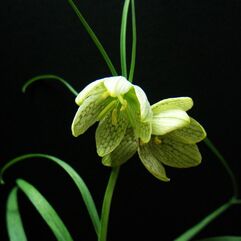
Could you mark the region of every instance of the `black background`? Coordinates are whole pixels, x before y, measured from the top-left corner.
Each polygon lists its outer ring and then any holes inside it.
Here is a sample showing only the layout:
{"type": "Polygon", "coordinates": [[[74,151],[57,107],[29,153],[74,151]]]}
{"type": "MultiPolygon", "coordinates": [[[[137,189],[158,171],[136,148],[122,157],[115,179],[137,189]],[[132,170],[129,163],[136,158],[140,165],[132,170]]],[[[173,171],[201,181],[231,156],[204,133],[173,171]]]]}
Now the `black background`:
{"type": "MultiPolygon", "coordinates": [[[[56,74],[67,80],[79,91],[92,81],[110,75],[108,68],[68,4],[66,0],[28,0],[2,1],[0,8],[0,38],[1,78],[0,82],[1,122],[0,165],[21,154],[40,152],[58,156],[73,166],[84,179],[92,193],[99,211],[110,170],[102,165],[95,151],[94,134],[96,125],[77,139],[71,136],[70,126],[77,107],[74,102],[74,96],[59,83],[52,80],[39,82],[30,87],[25,95],[21,93],[21,87],[29,78],[42,74],[56,74]]],[[[203,124],[210,138],[229,162],[240,184],[241,165],[240,142],[240,83],[241,73],[240,61],[241,49],[240,45],[241,3],[237,0],[182,1],[174,0],[136,1],[138,41],[136,70],[134,82],[144,89],[151,103],[164,98],[179,96],[191,96],[195,104],[189,114],[203,124]]],[[[136,156],[126,163],[121,169],[112,205],[109,230],[109,240],[160,240],[167,241],[172,240],[188,228],[224,202],[233,194],[229,179],[220,163],[204,144],[200,142],[199,146],[203,156],[203,162],[199,167],[183,170],[167,168],[171,183],[160,182],[147,172],[136,156]]],[[[6,240],[5,215],[5,204],[8,193],[18,177],[33,183],[58,211],[76,240],[95,240],[95,234],[79,193],[70,179],[60,168],[46,160],[33,159],[21,163],[10,169],[5,176],[6,185],[0,188],[0,240],[6,240]]],[[[119,31],[123,1],[98,0],[90,1],[85,0],[77,4],[105,47],[119,72],[119,31]]],[[[19,193],[21,211],[29,240],[54,240],[53,236],[24,195],[19,193]]],[[[235,207],[228,211],[204,230],[198,237],[230,234],[241,235],[241,207],[235,207]]],[[[130,52],[130,32],[127,50],[130,52]]]]}

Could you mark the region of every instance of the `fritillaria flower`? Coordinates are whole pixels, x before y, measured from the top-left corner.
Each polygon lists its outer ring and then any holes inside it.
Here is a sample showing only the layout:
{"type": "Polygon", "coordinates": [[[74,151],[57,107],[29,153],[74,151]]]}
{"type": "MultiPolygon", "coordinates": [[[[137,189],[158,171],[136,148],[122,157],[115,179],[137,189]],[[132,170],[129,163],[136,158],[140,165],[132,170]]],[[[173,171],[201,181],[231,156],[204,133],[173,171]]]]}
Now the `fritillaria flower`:
{"type": "Polygon", "coordinates": [[[145,143],[149,141],[151,137],[151,124],[152,114],[150,105],[144,92],[140,87],[132,84],[123,77],[121,76],[116,76],[114,77],[104,78],[95,81],[85,87],[78,95],[75,100],[79,107],[72,124],[72,134],[76,137],[82,134],[91,126],[95,123],[99,122],[96,132],[96,143],[98,155],[102,157],[110,153],[120,144],[123,139],[127,129],[130,126],[138,139],[145,143]]]}
{"type": "Polygon", "coordinates": [[[122,164],[132,157],[135,153],[137,151],[141,161],[150,173],[154,175],[157,178],[163,181],[169,181],[169,179],[166,175],[164,165],[177,168],[184,168],[196,166],[201,163],[201,155],[196,144],[205,138],[206,132],[200,124],[186,113],[193,105],[192,99],[188,97],[182,97],[178,98],[172,98],[163,100],[151,106],[153,114],[152,121],[152,134],[149,142],[144,143],[143,141],[136,137],[132,127],[127,128],[125,135],[121,142],[113,152],[107,155],[102,158],[102,164],[109,166],[118,166],[122,164]]]}

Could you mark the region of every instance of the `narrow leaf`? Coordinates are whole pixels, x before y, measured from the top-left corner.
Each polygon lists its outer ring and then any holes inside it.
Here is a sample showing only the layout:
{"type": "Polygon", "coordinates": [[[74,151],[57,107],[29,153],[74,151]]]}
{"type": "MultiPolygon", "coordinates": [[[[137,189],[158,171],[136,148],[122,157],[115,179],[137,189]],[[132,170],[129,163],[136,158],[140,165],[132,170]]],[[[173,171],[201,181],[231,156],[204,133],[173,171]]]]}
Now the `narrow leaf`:
{"type": "Polygon", "coordinates": [[[8,197],[7,202],[6,213],[7,229],[10,241],[27,241],[27,239],[24,230],[21,218],[19,211],[17,199],[17,187],[14,187],[11,191],[8,197]]]}
{"type": "Polygon", "coordinates": [[[37,76],[33,78],[32,78],[25,83],[22,88],[22,92],[25,93],[27,88],[33,83],[40,80],[49,79],[54,79],[60,81],[64,86],[65,84],[65,87],[76,96],[78,95],[78,93],[67,81],[60,77],[55,75],[39,75],[41,76],[37,76]]]}
{"type": "Polygon", "coordinates": [[[49,203],[36,188],[29,183],[21,179],[16,180],[18,187],[22,190],[45,221],[51,230],[58,241],[73,241],[73,240],[69,232],[61,219],[57,213],[49,203]]]}
{"type": "Polygon", "coordinates": [[[241,241],[241,236],[237,237],[239,236],[221,236],[217,237],[212,237],[199,240],[197,241],[241,241]]]}
{"type": "Polygon", "coordinates": [[[215,146],[209,138],[205,138],[204,141],[207,146],[220,161],[224,167],[226,171],[229,176],[232,183],[233,193],[234,196],[237,197],[239,196],[239,188],[238,183],[234,174],[232,170],[229,166],[228,162],[226,160],[215,146]]]}
{"type": "Polygon", "coordinates": [[[126,77],[127,79],[127,73],[126,56],[126,36],[127,22],[129,6],[130,0],[125,0],[122,15],[121,27],[120,38],[120,54],[121,62],[122,76],[126,77]]]}
{"type": "Polygon", "coordinates": [[[88,188],[81,177],[78,174],[72,167],[62,160],[56,157],[50,155],[37,153],[33,154],[28,154],[20,156],[9,161],[0,171],[0,179],[1,183],[4,183],[2,178],[4,173],[8,168],[22,160],[34,158],[44,158],[50,160],[54,162],[64,169],[72,179],[77,186],[82,196],[84,202],[88,211],[93,224],[96,232],[98,236],[98,233],[100,225],[100,221],[95,204],[88,188]]]}
{"type": "Polygon", "coordinates": [[[103,46],[85,19],[82,14],[79,10],[75,4],[72,0],[68,0],[68,2],[78,17],[83,26],[89,35],[96,46],[100,52],[102,56],[110,70],[112,74],[112,75],[116,76],[117,74],[116,70],[111,61],[103,46]]]}
{"type": "Polygon", "coordinates": [[[128,78],[130,82],[133,82],[134,70],[135,70],[136,54],[136,44],[137,40],[136,33],[136,24],[135,7],[135,1],[133,0],[131,0],[131,6],[132,22],[132,45],[131,62],[129,76],[129,78],[128,78]]]}
{"type": "Polygon", "coordinates": [[[180,236],[173,241],[186,241],[190,240],[196,235],[203,229],[211,222],[214,220],[225,211],[234,204],[233,199],[233,198],[227,202],[211,213],[203,219],[198,223],[189,229],[180,236]]]}

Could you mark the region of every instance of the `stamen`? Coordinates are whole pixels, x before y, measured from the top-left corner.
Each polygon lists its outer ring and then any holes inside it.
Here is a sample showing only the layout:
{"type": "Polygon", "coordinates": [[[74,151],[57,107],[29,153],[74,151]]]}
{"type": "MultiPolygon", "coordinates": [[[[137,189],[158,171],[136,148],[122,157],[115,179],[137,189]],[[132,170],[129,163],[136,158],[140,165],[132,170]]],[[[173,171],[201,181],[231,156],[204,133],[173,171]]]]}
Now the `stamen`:
{"type": "Polygon", "coordinates": [[[107,98],[109,95],[108,91],[105,91],[101,96],[100,98],[103,100],[107,98]]]}
{"type": "Polygon", "coordinates": [[[121,107],[120,111],[124,111],[126,108],[128,103],[127,102],[120,94],[118,97],[118,99],[120,102],[122,106],[121,107]]]}
{"type": "Polygon", "coordinates": [[[117,109],[115,109],[117,108],[113,109],[112,114],[112,125],[116,126],[117,124],[117,109]]]}
{"type": "Polygon", "coordinates": [[[154,141],[155,145],[156,143],[157,145],[162,143],[161,139],[159,138],[157,137],[159,136],[155,136],[154,141]]]}
{"type": "Polygon", "coordinates": [[[124,111],[127,107],[128,103],[124,98],[123,101],[120,111],[124,111]]]}
{"type": "Polygon", "coordinates": [[[101,118],[104,117],[110,110],[111,112],[111,110],[114,106],[116,103],[116,101],[114,100],[112,101],[106,106],[105,107],[99,114],[97,118],[99,120],[103,119],[101,118]]]}
{"type": "Polygon", "coordinates": [[[120,95],[117,96],[117,97],[122,105],[123,103],[124,105],[124,98],[120,95]]]}
{"type": "Polygon", "coordinates": [[[142,146],[145,144],[140,138],[139,140],[139,144],[142,146]]]}

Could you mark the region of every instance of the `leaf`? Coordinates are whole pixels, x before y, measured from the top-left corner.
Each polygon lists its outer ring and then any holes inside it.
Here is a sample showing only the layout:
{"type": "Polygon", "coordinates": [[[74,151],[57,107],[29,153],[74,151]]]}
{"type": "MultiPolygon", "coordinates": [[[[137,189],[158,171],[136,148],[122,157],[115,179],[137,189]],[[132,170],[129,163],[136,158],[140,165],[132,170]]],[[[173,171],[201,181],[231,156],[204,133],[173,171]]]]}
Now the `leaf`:
{"type": "Polygon", "coordinates": [[[116,76],[117,74],[116,70],[111,61],[103,46],[91,28],[85,19],[82,14],[78,9],[77,7],[72,0],[68,0],[69,3],[72,8],[78,17],[79,19],[86,31],[89,35],[96,46],[97,48],[100,52],[102,56],[110,70],[112,74],[112,75],[116,76]]]}
{"type": "Polygon", "coordinates": [[[33,153],[35,154],[28,154],[20,156],[11,160],[1,169],[0,174],[0,179],[2,183],[4,183],[2,178],[4,173],[8,168],[22,160],[33,158],[44,158],[50,160],[54,162],[64,169],[72,179],[78,188],[88,211],[94,227],[97,234],[98,235],[100,225],[100,221],[96,208],[95,204],[88,188],[81,177],[78,174],[70,165],[56,157],[50,155],[37,153],[33,153]]]}
{"type": "Polygon", "coordinates": [[[65,88],[66,86],[70,91],[71,92],[76,96],[78,95],[78,93],[67,81],[60,77],[55,75],[50,75],[51,74],[47,75],[43,75],[37,76],[33,78],[32,78],[25,83],[22,88],[22,92],[25,93],[27,88],[33,83],[40,80],[47,79],[54,79],[60,81],[64,86],[65,84],[65,88]]]}
{"type": "Polygon", "coordinates": [[[52,231],[58,241],[73,241],[73,240],[69,232],[66,227],[57,213],[44,197],[39,192],[36,188],[29,183],[21,179],[19,179],[16,181],[19,188],[23,191],[34,206],[52,231]]]}
{"type": "Polygon", "coordinates": [[[136,24],[135,7],[135,1],[133,0],[131,0],[132,20],[132,47],[131,58],[131,62],[129,76],[128,80],[131,82],[133,82],[133,78],[134,74],[136,59],[136,44],[137,40],[136,33],[136,24]]]}
{"type": "Polygon", "coordinates": [[[14,187],[11,191],[8,197],[7,201],[6,214],[7,228],[10,241],[27,241],[27,239],[24,230],[21,218],[19,211],[17,199],[17,194],[18,188],[16,187],[14,187]]]}
{"type": "Polygon", "coordinates": [[[211,222],[214,220],[225,211],[235,203],[234,200],[234,198],[231,198],[231,199],[215,210],[208,215],[204,218],[198,223],[186,231],[184,233],[174,240],[175,241],[189,241],[203,229],[211,222]]]}
{"type": "Polygon", "coordinates": [[[127,79],[127,74],[126,57],[126,34],[127,24],[128,12],[129,8],[130,0],[125,0],[122,15],[121,27],[120,36],[120,54],[121,62],[122,76],[126,77],[127,79]]]}
{"type": "Polygon", "coordinates": [[[206,238],[199,240],[196,241],[241,241],[241,236],[237,237],[239,236],[221,236],[217,237],[214,237],[206,238]]]}
{"type": "Polygon", "coordinates": [[[237,197],[239,196],[239,186],[235,176],[227,161],[224,157],[215,146],[210,139],[206,137],[204,140],[204,142],[211,151],[220,161],[224,167],[232,183],[233,193],[234,196],[237,197]]]}

